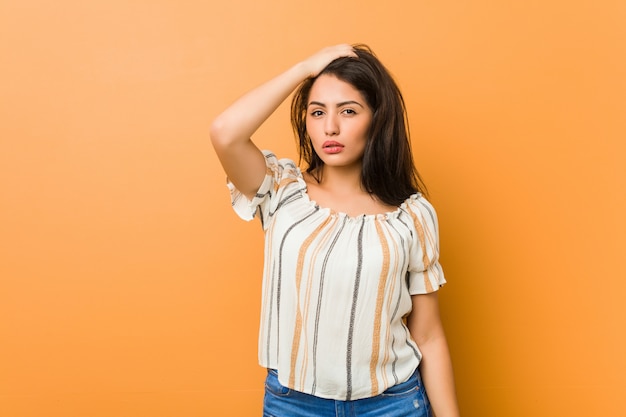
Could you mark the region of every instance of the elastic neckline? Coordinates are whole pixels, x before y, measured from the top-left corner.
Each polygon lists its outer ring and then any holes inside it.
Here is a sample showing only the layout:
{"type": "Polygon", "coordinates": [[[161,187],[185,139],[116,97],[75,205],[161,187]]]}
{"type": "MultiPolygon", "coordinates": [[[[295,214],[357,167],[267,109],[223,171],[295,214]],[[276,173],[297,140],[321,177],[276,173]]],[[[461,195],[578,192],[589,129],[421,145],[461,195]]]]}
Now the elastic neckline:
{"type": "Polygon", "coordinates": [[[298,181],[302,186],[302,193],[308,204],[319,209],[321,211],[327,212],[331,216],[341,218],[341,219],[346,218],[353,221],[362,219],[369,220],[379,220],[383,221],[392,218],[396,218],[404,211],[405,211],[409,202],[416,200],[422,196],[420,192],[411,195],[394,210],[380,213],[366,214],[361,214],[353,216],[341,211],[337,211],[331,208],[321,206],[308,195],[308,185],[304,179],[299,167],[297,170],[298,175],[297,176],[298,181]]]}

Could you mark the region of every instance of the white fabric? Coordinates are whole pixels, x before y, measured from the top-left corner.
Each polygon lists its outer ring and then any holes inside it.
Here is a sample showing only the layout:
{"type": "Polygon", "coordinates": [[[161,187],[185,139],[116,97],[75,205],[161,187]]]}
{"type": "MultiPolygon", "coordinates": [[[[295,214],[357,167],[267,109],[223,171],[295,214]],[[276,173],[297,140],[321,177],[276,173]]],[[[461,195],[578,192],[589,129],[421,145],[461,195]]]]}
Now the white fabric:
{"type": "Polygon", "coordinates": [[[408,379],[420,362],[421,355],[403,320],[411,310],[411,295],[435,291],[446,282],[438,258],[439,251],[437,217],[431,204],[420,194],[411,195],[396,211],[382,214],[352,217],[319,206],[307,196],[305,180],[294,162],[287,159],[279,160],[270,152],[264,151],[268,169],[266,177],[256,196],[250,202],[229,182],[233,208],[245,221],[260,217],[265,234],[265,259],[259,345],[259,362],[264,367],[277,369],[282,384],[296,390],[321,397],[342,400],[352,400],[377,395],[389,387],[408,379]]]}

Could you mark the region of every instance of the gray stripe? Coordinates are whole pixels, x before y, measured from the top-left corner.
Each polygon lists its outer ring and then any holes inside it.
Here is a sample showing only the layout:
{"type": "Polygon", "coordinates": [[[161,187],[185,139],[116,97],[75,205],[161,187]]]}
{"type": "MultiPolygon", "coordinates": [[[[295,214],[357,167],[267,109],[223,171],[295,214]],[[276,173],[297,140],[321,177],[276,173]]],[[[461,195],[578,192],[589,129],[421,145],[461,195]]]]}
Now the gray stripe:
{"type": "MultiPolygon", "coordinates": [[[[409,328],[404,325],[406,333],[406,343],[413,351],[418,361],[421,361],[421,355],[417,349],[410,343],[411,338],[409,328]]],[[[408,225],[403,219],[398,216],[399,221],[406,226],[411,235],[411,239],[415,238],[411,229],[408,225]]],[[[410,273],[407,269],[405,278],[407,287],[408,288],[409,286],[410,273]]],[[[401,214],[403,213],[410,217],[410,214],[404,210],[402,210],[401,214]]]]}
{"type": "MultiPolygon", "coordinates": [[[[402,250],[399,251],[402,257],[400,264],[405,271],[407,271],[408,265],[406,251],[404,250],[405,240],[403,236],[393,225],[388,219],[387,221],[388,225],[396,232],[399,239],[402,250]]],[[[392,371],[396,384],[398,383],[398,379],[395,370],[398,359],[397,353],[395,349],[395,336],[394,334],[391,346],[392,346],[392,351],[394,355],[394,360],[392,363],[392,371]]],[[[403,291],[397,290],[398,294],[395,305],[393,313],[390,320],[390,324],[394,320],[398,313],[402,295],[403,291]]],[[[406,280],[401,284],[407,285],[408,290],[408,284],[406,280]]]]}
{"type": "Polygon", "coordinates": [[[278,210],[284,205],[293,201],[295,201],[301,198],[302,198],[302,194],[304,191],[304,189],[297,189],[280,200],[277,205],[274,211],[270,211],[269,214],[270,217],[274,215],[276,212],[278,210]]]}
{"type": "Polygon", "coordinates": [[[346,401],[351,400],[352,388],[352,351],[353,339],[354,325],[356,313],[356,308],[358,296],[358,292],[360,283],[363,258],[363,231],[365,220],[365,216],[363,216],[358,236],[357,249],[358,247],[358,258],[353,297],[347,344],[346,370],[347,376],[347,388],[346,401]]]}
{"type": "Polygon", "coordinates": [[[271,194],[271,191],[267,191],[267,192],[263,194],[255,193],[254,199],[255,198],[262,199],[271,194]]]}
{"type": "MultiPolygon", "coordinates": [[[[410,343],[410,337],[408,337],[406,341],[407,346],[409,346],[413,351],[417,359],[421,362],[422,356],[418,350],[410,343]]],[[[407,336],[411,335],[410,334],[407,328],[407,336]]]]}
{"type": "MultiPolygon", "coordinates": [[[[415,237],[412,229],[404,220],[401,216],[404,214],[410,218],[412,224],[412,220],[410,215],[406,210],[402,209],[401,208],[401,212],[399,216],[398,215],[398,220],[405,226],[410,235],[411,241],[412,243],[415,237]]],[[[410,286],[410,272],[408,271],[409,263],[407,263],[407,270],[405,273],[405,281],[408,289],[410,286]]],[[[408,254],[409,253],[410,254],[411,249],[409,244],[408,254]]],[[[411,262],[409,261],[407,260],[407,262],[411,262]]]]}
{"type": "Polygon", "coordinates": [[[404,214],[405,215],[410,217],[410,214],[404,210],[402,208],[401,211],[397,218],[399,222],[400,222],[406,227],[409,232],[411,236],[412,239],[413,237],[413,232],[411,228],[404,220],[401,216],[404,214]]]}
{"type": "Polygon", "coordinates": [[[396,372],[396,365],[399,359],[396,351],[394,347],[395,345],[395,335],[393,335],[392,338],[392,351],[394,355],[394,359],[392,362],[392,372],[394,379],[394,385],[398,384],[399,381],[396,372]]]}
{"type": "Polygon", "coordinates": [[[326,269],[329,257],[345,226],[347,220],[347,216],[345,216],[339,229],[336,233],[327,252],[323,262],[321,271],[317,306],[316,310],[314,338],[313,345],[313,382],[311,394],[315,395],[316,387],[317,355],[319,321],[320,317],[323,294],[323,289],[326,269]]]}
{"type": "Polygon", "coordinates": [[[263,211],[260,204],[257,206],[258,216],[260,219],[262,229],[265,230],[265,222],[263,214],[263,211]]]}
{"type": "MultiPolygon", "coordinates": [[[[284,234],[279,247],[278,262],[278,270],[276,288],[276,295],[277,333],[276,341],[280,340],[279,332],[280,330],[280,304],[281,296],[282,274],[282,261],[285,242],[290,232],[298,225],[316,213],[320,209],[314,206],[313,211],[289,227],[284,234]]],[[[270,303],[270,310],[268,320],[268,330],[267,345],[268,359],[269,357],[269,352],[271,335],[272,311],[273,303],[270,303]]],[[[273,299],[274,280],[272,278],[272,291],[270,295],[270,300],[273,299]]],[[[278,356],[279,345],[277,347],[277,354],[278,356]]]]}
{"type": "MultiPolygon", "coordinates": [[[[406,272],[407,268],[408,270],[407,254],[405,250],[404,251],[405,240],[403,236],[388,219],[387,223],[393,231],[395,231],[397,235],[400,242],[400,247],[402,248],[399,252],[402,257],[400,262],[398,262],[406,272]]],[[[398,296],[394,310],[392,315],[391,320],[392,322],[396,316],[399,309],[402,291],[398,291],[398,296]]]]}
{"type": "Polygon", "coordinates": [[[425,208],[428,212],[431,218],[431,220],[434,226],[435,231],[438,235],[438,222],[436,221],[436,217],[430,204],[427,204],[423,201],[418,200],[421,206],[425,208]]]}
{"type": "Polygon", "coordinates": [[[269,309],[267,322],[266,337],[266,362],[269,367],[270,361],[270,351],[271,329],[271,325],[272,321],[271,320],[273,304],[274,283],[275,271],[275,265],[272,265],[272,271],[270,285],[269,309]]]}

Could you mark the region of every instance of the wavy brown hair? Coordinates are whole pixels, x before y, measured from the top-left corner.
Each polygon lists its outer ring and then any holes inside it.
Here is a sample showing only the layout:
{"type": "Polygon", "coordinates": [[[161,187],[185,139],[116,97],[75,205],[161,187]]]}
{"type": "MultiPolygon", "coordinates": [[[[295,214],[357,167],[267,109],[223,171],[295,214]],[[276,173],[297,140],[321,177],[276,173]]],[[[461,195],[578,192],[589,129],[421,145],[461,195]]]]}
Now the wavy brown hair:
{"type": "Polygon", "coordinates": [[[353,45],[357,57],[342,57],[333,61],[315,77],[308,78],[296,90],[291,105],[291,121],[294,132],[297,137],[300,159],[307,164],[306,172],[310,174],[319,182],[323,173],[323,162],[313,149],[311,141],[306,129],[306,118],[310,91],[317,78],[322,75],[331,75],[350,84],[362,94],[373,113],[368,139],[364,152],[362,163],[361,181],[365,190],[386,204],[399,207],[409,196],[418,192],[426,194],[427,190],[413,162],[405,103],[399,88],[388,71],[367,45],[353,45]]]}

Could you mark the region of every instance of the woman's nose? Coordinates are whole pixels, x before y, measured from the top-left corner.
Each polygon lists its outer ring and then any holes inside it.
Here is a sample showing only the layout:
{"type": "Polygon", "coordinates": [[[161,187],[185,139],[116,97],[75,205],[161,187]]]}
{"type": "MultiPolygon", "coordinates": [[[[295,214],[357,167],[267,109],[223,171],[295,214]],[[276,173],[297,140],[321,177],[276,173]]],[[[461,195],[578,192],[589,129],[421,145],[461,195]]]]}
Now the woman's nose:
{"type": "Polygon", "coordinates": [[[336,116],[332,115],[329,114],[326,118],[324,127],[326,136],[333,136],[338,134],[339,133],[339,129],[338,122],[336,116]]]}

